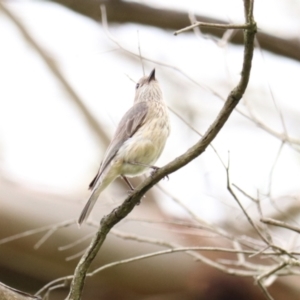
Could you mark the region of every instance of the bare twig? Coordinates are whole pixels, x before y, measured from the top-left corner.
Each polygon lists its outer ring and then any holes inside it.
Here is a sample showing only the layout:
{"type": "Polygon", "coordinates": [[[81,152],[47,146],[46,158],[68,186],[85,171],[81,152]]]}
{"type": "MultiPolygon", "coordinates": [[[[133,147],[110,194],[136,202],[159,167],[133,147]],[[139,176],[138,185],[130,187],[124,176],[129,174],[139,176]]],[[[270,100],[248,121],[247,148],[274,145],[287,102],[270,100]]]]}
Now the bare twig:
{"type": "MultiPolygon", "coordinates": [[[[160,240],[137,235],[135,234],[126,233],[115,229],[113,229],[109,232],[116,236],[123,239],[124,239],[151,244],[154,244],[160,246],[169,247],[173,244],[164,240],[160,240]]],[[[185,249],[189,250],[188,251],[192,250],[199,251],[206,251],[204,252],[210,251],[214,252],[233,253],[239,254],[239,253],[252,255],[256,252],[252,250],[245,250],[241,248],[237,249],[224,248],[216,247],[191,246],[187,247],[178,246],[178,248],[176,248],[172,246],[174,248],[175,252],[183,252],[187,251],[185,249]]]]}
{"type": "Polygon", "coordinates": [[[294,231],[298,233],[300,233],[300,227],[289,224],[285,222],[269,218],[262,218],[260,221],[266,224],[267,224],[284,228],[294,231]]]}
{"type": "Polygon", "coordinates": [[[22,233],[17,234],[0,240],[0,245],[16,240],[20,238],[26,237],[37,233],[48,231],[55,231],[59,229],[60,228],[71,226],[71,225],[76,224],[76,220],[72,219],[72,220],[65,221],[58,223],[45,226],[39,228],[31,229],[33,230],[28,230],[22,233]]]}
{"type": "Polygon", "coordinates": [[[290,257],[294,258],[293,254],[292,254],[286,250],[281,247],[278,246],[273,243],[272,242],[271,238],[267,233],[266,237],[263,233],[254,222],[246,210],[243,206],[231,187],[230,179],[229,174],[229,164],[228,162],[228,167],[226,168],[227,172],[227,188],[229,192],[235,200],[241,209],[243,213],[246,217],[249,223],[257,233],[262,240],[269,246],[277,250],[282,254],[288,255],[290,257]]]}
{"type": "Polygon", "coordinates": [[[275,158],[269,174],[269,180],[267,196],[268,194],[271,198],[272,192],[272,188],[273,178],[276,166],[279,160],[279,158],[282,152],[283,148],[283,147],[285,143],[283,140],[280,145],[275,158]]]}
{"type": "MultiPolygon", "coordinates": [[[[203,137],[203,134],[202,134],[193,126],[187,121],[178,113],[172,108],[169,106],[168,105],[168,109],[184,123],[190,129],[194,132],[201,137],[203,137]]],[[[209,145],[215,153],[219,160],[223,166],[224,168],[225,166],[225,165],[221,157],[216,149],[213,145],[212,143],[209,145]]]]}
{"type": "MultiPolygon", "coordinates": [[[[195,23],[196,22],[197,22],[195,15],[193,12],[189,12],[188,16],[190,21],[191,25],[195,23]]],[[[195,34],[196,37],[201,38],[202,36],[202,35],[201,31],[199,27],[195,27],[194,29],[193,27],[193,30],[195,34]]]]}
{"type": "Polygon", "coordinates": [[[57,249],[60,251],[64,251],[69,249],[83,242],[92,237],[95,233],[96,232],[92,232],[73,242],[64,246],[61,246],[57,249]]]}
{"type": "Polygon", "coordinates": [[[69,275],[71,276],[67,276],[59,278],[58,278],[50,282],[44,286],[34,294],[37,296],[40,295],[45,292],[49,290],[51,287],[56,286],[60,286],[62,282],[63,283],[67,286],[68,282],[72,280],[73,279],[73,275],[69,275]]]}
{"type": "Polygon", "coordinates": [[[174,35],[177,35],[195,28],[198,27],[214,28],[221,29],[226,29],[224,30],[233,29],[243,29],[241,30],[249,29],[251,28],[251,24],[223,24],[211,23],[201,22],[197,22],[193,24],[182,29],[178,30],[174,32],[174,35]]]}
{"type": "Polygon", "coordinates": [[[269,245],[269,241],[268,240],[263,234],[256,224],[254,222],[244,207],[241,203],[239,199],[231,187],[230,176],[229,169],[230,171],[230,160],[228,155],[228,166],[226,167],[227,181],[227,188],[229,192],[232,196],[246,217],[249,223],[257,233],[262,240],[268,245],[269,245]]]}
{"type": "Polygon", "coordinates": [[[199,223],[204,226],[211,228],[211,224],[210,224],[206,221],[202,219],[192,210],[182,201],[178,198],[172,195],[163,187],[159,184],[158,183],[155,187],[161,191],[163,193],[169,197],[177,204],[182,208],[189,214],[191,218],[199,223]]]}
{"type": "MultiPolygon", "coordinates": [[[[198,224],[193,224],[185,222],[173,221],[161,221],[155,220],[139,219],[127,218],[126,221],[134,221],[144,223],[161,224],[165,225],[169,225],[180,226],[194,229],[198,229],[207,230],[220,236],[231,241],[236,241],[245,246],[251,249],[258,251],[265,245],[259,240],[244,236],[240,237],[235,236],[214,225],[215,226],[209,226],[198,224]]],[[[98,224],[94,224],[95,227],[98,227],[98,224]]]]}
{"type": "Polygon", "coordinates": [[[263,293],[268,300],[274,300],[274,299],[270,294],[266,288],[262,283],[261,281],[257,281],[258,286],[260,287],[263,293]]]}
{"type": "Polygon", "coordinates": [[[267,278],[276,273],[280,270],[286,267],[287,263],[285,262],[284,262],[273,268],[270,268],[269,270],[262,274],[256,277],[257,281],[257,282],[260,287],[267,298],[271,300],[274,300],[272,296],[269,293],[263,283],[263,279],[266,278],[267,278]]]}
{"type": "Polygon", "coordinates": [[[86,249],[80,251],[79,252],[67,257],[66,256],[66,261],[70,261],[82,256],[86,251],[86,249]]]}
{"type": "Polygon", "coordinates": [[[67,283],[65,280],[63,283],[51,286],[52,287],[49,287],[43,298],[43,300],[50,300],[49,295],[50,297],[50,293],[54,290],[61,288],[63,288],[67,287],[67,283]]]}
{"type": "Polygon", "coordinates": [[[41,300],[41,298],[36,296],[31,295],[22,291],[15,289],[0,282],[0,299],[3,300],[41,300]]]}
{"type": "MultiPolygon", "coordinates": [[[[283,130],[285,136],[288,137],[287,127],[286,126],[282,111],[278,105],[274,95],[273,90],[269,81],[267,81],[268,89],[275,108],[280,118],[283,130]]],[[[265,61],[264,53],[262,50],[258,39],[256,37],[255,41],[256,47],[259,49],[261,57],[262,57],[263,61],[265,61]]],[[[265,78],[268,78],[268,76],[265,76],[265,78]]]]}
{"type": "MultiPolygon", "coordinates": [[[[242,251],[231,249],[220,248],[210,247],[183,247],[181,248],[173,248],[159,251],[148,254],[140,255],[132,258],[121,260],[107,264],[99,268],[98,268],[87,275],[88,276],[92,276],[104,270],[115,266],[145,259],[157,256],[168,254],[181,252],[196,251],[219,251],[225,253],[239,253],[243,252],[244,253],[248,253],[248,251],[242,251]]],[[[223,271],[224,269],[226,273],[232,274],[230,275],[247,276],[253,276],[258,271],[252,271],[233,269],[226,268],[222,267],[223,271]]],[[[218,269],[220,269],[221,265],[216,263],[217,262],[214,262],[214,266],[219,265],[218,269]]]]}
{"type": "Polygon", "coordinates": [[[143,61],[143,57],[142,56],[140,42],[139,31],[137,31],[138,45],[138,50],[139,54],[142,67],[143,75],[144,77],[145,75],[145,70],[143,61]]]}

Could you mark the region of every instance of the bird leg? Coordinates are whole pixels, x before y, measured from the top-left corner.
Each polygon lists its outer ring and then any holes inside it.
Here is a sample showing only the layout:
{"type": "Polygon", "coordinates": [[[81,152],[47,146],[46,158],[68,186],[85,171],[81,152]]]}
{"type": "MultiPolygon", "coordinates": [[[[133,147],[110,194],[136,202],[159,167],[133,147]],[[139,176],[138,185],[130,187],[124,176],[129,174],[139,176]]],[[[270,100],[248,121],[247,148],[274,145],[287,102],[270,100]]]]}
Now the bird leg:
{"type": "MultiPolygon", "coordinates": [[[[126,176],[122,175],[121,176],[122,178],[126,183],[129,187],[130,189],[128,192],[129,197],[134,191],[134,188],[126,176]]],[[[140,200],[137,204],[138,205],[140,204],[140,200]]],[[[145,198],[145,195],[142,197],[145,198]]]]}
{"type": "Polygon", "coordinates": [[[129,187],[130,188],[130,192],[135,190],[134,189],[134,188],[126,176],[122,175],[121,176],[122,178],[126,183],[129,187]]]}

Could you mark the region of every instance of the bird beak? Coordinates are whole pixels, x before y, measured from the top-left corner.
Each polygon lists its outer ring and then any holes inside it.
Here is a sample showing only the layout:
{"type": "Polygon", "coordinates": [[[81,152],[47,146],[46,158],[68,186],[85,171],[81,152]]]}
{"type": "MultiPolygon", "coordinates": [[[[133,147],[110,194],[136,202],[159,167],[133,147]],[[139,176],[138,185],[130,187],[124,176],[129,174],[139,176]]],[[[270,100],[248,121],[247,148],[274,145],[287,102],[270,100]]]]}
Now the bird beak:
{"type": "Polygon", "coordinates": [[[148,82],[152,82],[150,81],[155,80],[155,69],[153,69],[150,74],[148,78],[148,82]]]}

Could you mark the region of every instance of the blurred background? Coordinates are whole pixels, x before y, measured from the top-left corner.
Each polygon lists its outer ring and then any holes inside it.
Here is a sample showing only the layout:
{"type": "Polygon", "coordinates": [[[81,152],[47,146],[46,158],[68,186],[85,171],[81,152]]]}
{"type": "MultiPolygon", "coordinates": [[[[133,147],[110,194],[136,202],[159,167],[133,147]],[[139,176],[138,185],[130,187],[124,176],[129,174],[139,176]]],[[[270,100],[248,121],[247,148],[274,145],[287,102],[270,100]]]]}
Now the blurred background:
{"type": "MultiPolygon", "coordinates": [[[[197,29],[174,36],[174,32],[196,21],[243,24],[244,20],[243,0],[132,1],[110,0],[12,1],[0,1],[0,282],[33,294],[50,281],[73,273],[81,253],[87,246],[96,227],[88,224],[79,230],[73,220],[78,217],[89,194],[87,187],[97,171],[111,137],[121,117],[132,104],[137,80],[154,68],[170,110],[172,132],[157,166],[162,166],[179,156],[200,139],[217,115],[228,95],[238,82],[243,60],[243,31],[226,31],[214,29],[197,29]],[[61,252],[57,249],[73,243],[85,237],[83,241],[61,252]],[[106,7],[106,14],[101,16],[100,4],[106,7]],[[19,239],[8,238],[26,231],[19,239]]],[[[213,143],[201,156],[154,187],[128,217],[115,227],[118,231],[111,233],[92,265],[92,270],[108,263],[164,249],[160,241],[186,246],[232,247],[230,236],[260,240],[227,188],[226,167],[230,159],[230,179],[243,206],[258,225],[261,217],[273,218],[299,226],[300,164],[300,103],[299,99],[300,57],[300,2],[296,0],[255,1],[254,16],[259,29],[249,86],[241,102],[213,143]],[[208,225],[216,231],[207,230],[203,224],[208,225]],[[227,234],[227,238],[220,236],[221,230],[227,234]]],[[[237,299],[242,300],[265,299],[251,275],[232,276],[214,266],[180,252],[150,258],[111,268],[87,279],[83,299],[209,299],[214,300],[237,299]]],[[[128,189],[122,180],[116,180],[101,196],[91,216],[96,223],[125,199],[128,189]]],[[[299,276],[271,277],[269,291],[277,299],[299,299],[299,276]]],[[[297,251],[300,245],[297,232],[270,226],[264,230],[273,237],[273,242],[290,251],[297,251]]],[[[204,257],[227,268],[238,256],[214,252],[200,252],[204,257]]],[[[68,287],[52,291],[49,299],[64,299],[68,291],[68,287]]],[[[269,260],[257,257],[252,260],[252,271],[268,264],[269,260]]],[[[142,177],[131,180],[134,187],[143,181],[142,177]]]]}

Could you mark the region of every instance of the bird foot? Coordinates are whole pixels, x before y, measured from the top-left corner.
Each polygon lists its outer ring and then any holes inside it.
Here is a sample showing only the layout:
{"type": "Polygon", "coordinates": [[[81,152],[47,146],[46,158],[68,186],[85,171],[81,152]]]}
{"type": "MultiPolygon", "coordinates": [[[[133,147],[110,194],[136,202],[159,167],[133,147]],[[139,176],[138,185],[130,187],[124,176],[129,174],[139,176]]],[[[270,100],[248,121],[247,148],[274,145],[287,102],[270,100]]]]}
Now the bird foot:
{"type": "MultiPolygon", "coordinates": [[[[155,174],[160,168],[155,166],[151,166],[152,170],[150,174],[150,175],[152,178],[155,174]]],[[[167,175],[162,179],[166,179],[169,180],[169,176],[167,175]]]]}
{"type": "Polygon", "coordinates": [[[155,166],[151,166],[152,171],[151,171],[150,175],[152,178],[155,174],[160,168],[155,166]]]}

